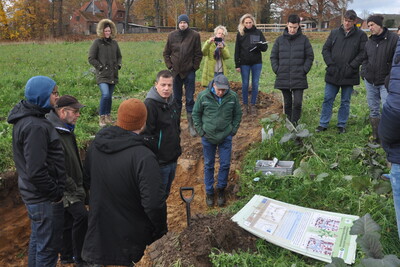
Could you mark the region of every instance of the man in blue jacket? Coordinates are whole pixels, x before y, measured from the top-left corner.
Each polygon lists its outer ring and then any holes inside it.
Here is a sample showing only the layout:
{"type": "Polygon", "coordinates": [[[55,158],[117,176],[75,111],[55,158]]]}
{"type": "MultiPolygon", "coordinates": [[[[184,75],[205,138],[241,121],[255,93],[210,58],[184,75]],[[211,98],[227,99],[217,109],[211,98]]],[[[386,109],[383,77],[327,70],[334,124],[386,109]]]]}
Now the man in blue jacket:
{"type": "Polygon", "coordinates": [[[391,164],[391,170],[388,176],[392,186],[395,210],[399,235],[400,238],[400,133],[400,66],[400,41],[398,41],[396,50],[390,75],[390,80],[388,88],[388,94],[386,102],[383,106],[379,128],[379,134],[382,146],[387,154],[387,159],[391,164]]]}
{"type": "Polygon", "coordinates": [[[63,201],[64,187],[66,178],[64,158],[60,137],[50,122],[45,118],[45,114],[51,111],[58,98],[58,87],[52,79],[44,76],[36,76],[29,79],[25,87],[25,99],[18,103],[11,111],[7,121],[13,125],[13,152],[14,160],[18,174],[18,184],[21,196],[26,206],[31,223],[31,231],[28,256],[28,266],[56,266],[62,242],[63,224],[63,201]]]}

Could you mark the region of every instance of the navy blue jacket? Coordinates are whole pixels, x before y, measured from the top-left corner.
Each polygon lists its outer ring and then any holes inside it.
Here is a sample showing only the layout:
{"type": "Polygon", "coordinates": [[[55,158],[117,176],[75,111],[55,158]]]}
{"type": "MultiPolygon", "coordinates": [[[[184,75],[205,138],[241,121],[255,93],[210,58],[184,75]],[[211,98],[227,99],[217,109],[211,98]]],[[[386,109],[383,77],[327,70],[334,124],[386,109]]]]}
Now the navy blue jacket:
{"type": "Polygon", "coordinates": [[[392,66],[390,74],[390,79],[388,91],[388,96],[386,102],[383,107],[379,129],[379,135],[381,140],[382,146],[386,152],[388,161],[392,163],[400,164],[400,43],[398,40],[397,44],[395,54],[394,54],[392,66]]]}

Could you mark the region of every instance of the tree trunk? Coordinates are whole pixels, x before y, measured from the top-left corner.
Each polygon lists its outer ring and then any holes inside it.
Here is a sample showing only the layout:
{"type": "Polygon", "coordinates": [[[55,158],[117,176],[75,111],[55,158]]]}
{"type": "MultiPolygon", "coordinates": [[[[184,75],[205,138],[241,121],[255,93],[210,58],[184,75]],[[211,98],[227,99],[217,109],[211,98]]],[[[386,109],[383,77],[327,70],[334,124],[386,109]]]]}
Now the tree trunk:
{"type": "Polygon", "coordinates": [[[62,21],[63,13],[63,0],[59,0],[58,20],[58,34],[59,36],[63,36],[63,19],[62,21]]]}
{"type": "Polygon", "coordinates": [[[112,20],[112,5],[114,0],[107,0],[108,8],[108,19],[112,20]]]}

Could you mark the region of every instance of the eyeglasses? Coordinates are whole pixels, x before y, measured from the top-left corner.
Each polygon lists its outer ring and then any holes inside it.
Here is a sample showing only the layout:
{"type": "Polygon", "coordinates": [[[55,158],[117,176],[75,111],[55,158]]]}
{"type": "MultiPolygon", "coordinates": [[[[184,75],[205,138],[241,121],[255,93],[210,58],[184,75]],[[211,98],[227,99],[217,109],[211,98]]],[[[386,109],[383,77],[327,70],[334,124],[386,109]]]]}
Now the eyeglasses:
{"type": "Polygon", "coordinates": [[[59,92],[57,91],[53,91],[51,94],[55,96],[59,96],[59,92]]]}

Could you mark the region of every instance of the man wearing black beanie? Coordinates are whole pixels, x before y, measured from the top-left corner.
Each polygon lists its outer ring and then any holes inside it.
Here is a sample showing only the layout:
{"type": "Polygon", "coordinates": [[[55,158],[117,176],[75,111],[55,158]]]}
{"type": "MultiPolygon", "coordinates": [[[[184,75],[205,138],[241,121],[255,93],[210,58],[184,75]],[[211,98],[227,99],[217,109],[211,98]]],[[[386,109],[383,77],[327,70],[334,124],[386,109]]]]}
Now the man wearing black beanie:
{"type": "Polygon", "coordinates": [[[381,15],[370,15],[367,20],[367,24],[371,34],[365,46],[365,52],[364,59],[361,70],[361,76],[364,80],[367,93],[367,100],[370,111],[370,121],[372,128],[373,141],[379,143],[378,129],[379,121],[380,123],[381,107],[385,103],[388,94],[387,89],[385,86],[385,79],[390,73],[392,61],[398,38],[397,34],[389,31],[383,24],[384,17],[381,15]]]}
{"type": "Polygon", "coordinates": [[[189,17],[185,14],[183,14],[178,17],[178,29],[172,32],[168,35],[168,39],[163,52],[164,60],[167,68],[171,71],[174,78],[173,85],[173,94],[178,105],[179,117],[180,117],[182,106],[182,89],[184,84],[185,89],[186,105],[187,116],[189,132],[192,136],[196,136],[196,132],[193,125],[192,112],[194,106],[195,78],[195,73],[199,68],[203,55],[201,49],[201,42],[199,33],[189,28],[189,17]]]}

